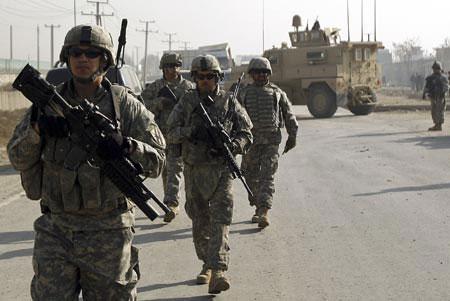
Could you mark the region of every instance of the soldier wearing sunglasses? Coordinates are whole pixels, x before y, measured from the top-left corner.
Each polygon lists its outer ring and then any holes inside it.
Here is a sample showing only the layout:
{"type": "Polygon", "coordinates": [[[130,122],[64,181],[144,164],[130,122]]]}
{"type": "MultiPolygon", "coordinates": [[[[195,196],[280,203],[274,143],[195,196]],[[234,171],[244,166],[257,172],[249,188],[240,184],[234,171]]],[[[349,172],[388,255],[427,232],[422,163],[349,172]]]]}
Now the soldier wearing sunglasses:
{"type": "Polygon", "coordinates": [[[247,113],[231,95],[220,89],[219,82],[223,77],[219,63],[213,55],[203,55],[195,58],[192,63],[191,75],[196,84],[196,89],[189,90],[175,106],[168,119],[168,143],[182,143],[182,154],[184,165],[186,200],[185,208],[188,216],[192,221],[192,228],[194,244],[197,256],[203,263],[201,271],[197,278],[197,284],[209,284],[208,293],[216,294],[229,288],[231,284],[224,273],[228,269],[229,251],[229,226],[232,220],[233,198],[231,189],[232,183],[232,178],[222,154],[211,146],[211,139],[201,118],[199,107],[199,103],[203,103],[214,122],[221,122],[233,141],[230,147],[235,155],[245,153],[252,141],[251,129],[252,125],[247,113]]]}
{"type": "MultiPolygon", "coordinates": [[[[77,300],[81,290],[84,300],[136,300],[136,287],[139,276],[138,251],[132,244],[134,233],[134,206],[83,151],[72,144],[70,128],[64,118],[52,114],[50,110],[44,113],[31,108],[17,127],[8,145],[8,154],[13,166],[24,175],[22,183],[26,191],[34,188],[34,199],[40,199],[42,215],[35,221],[34,228],[36,233],[33,256],[34,275],[31,286],[31,296],[33,300],[77,300]]],[[[140,163],[146,176],[156,177],[161,173],[165,157],[165,140],[149,111],[123,87],[111,84],[104,76],[109,67],[114,64],[113,43],[110,34],[100,26],[81,25],[73,28],[67,33],[60,55],[60,60],[66,63],[72,75],[72,79],[57,87],[58,92],[74,107],[84,98],[99,107],[100,112],[116,122],[121,130],[114,136],[105,138],[97,147],[98,156],[106,160],[111,160],[126,155],[140,163]]]]}
{"type": "MultiPolygon", "coordinates": [[[[173,108],[180,98],[190,89],[194,89],[194,84],[188,80],[184,79],[180,73],[180,69],[182,65],[182,58],[178,53],[168,52],[161,57],[159,68],[163,71],[163,77],[148,85],[142,94],[146,107],[154,114],[156,122],[166,138],[167,135],[167,119],[173,108]]],[[[163,202],[172,210],[164,216],[164,221],[168,223],[175,218],[179,211],[180,190],[183,167],[183,163],[181,157],[181,144],[168,144],[166,150],[167,162],[162,174],[164,190],[164,198],[163,202]]]]}
{"type": "Polygon", "coordinates": [[[251,60],[248,67],[248,72],[253,80],[251,84],[242,89],[238,98],[247,111],[252,121],[253,125],[252,133],[254,137],[254,142],[248,153],[243,158],[241,167],[250,188],[255,196],[249,198],[250,205],[256,207],[255,212],[251,220],[254,223],[258,223],[259,228],[264,228],[269,225],[268,210],[272,208],[273,195],[275,190],[274,183],[274,176],[277,170],[279,156],[278,149],[282,139],[281,128],[286,127],[288,136],[283,153],[287,153],[290,150],[295,147],[298,128],[298,124],[292,110],[292,106],[284,91],[269,81],[272,70],[269,60],[263,57],[259,57],[251,60]]]}

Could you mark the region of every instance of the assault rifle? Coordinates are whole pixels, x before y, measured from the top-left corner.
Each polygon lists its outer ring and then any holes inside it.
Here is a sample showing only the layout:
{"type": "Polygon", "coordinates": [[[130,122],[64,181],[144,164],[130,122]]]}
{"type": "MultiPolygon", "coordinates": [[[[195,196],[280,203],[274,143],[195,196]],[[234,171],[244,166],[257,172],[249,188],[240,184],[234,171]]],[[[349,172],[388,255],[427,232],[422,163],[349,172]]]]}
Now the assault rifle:
{"type": "MultiPolygon", "coordinates": [[[[238,178],[240,179],[248,193],[252,198],[253,194],[244,177],[231,151],[229,146],[232,145],[232,141],[230,137],[220,122],[214,123],[210,117],[205,107],[202,102],[199,103],[200,115],[206,126],[206,129],[212,143],[212,147],[222,154],[224,158],[227,163],[233,179],[238,178]]],[[[207,102],[214,103],[213,99],[209,96],[207,98],[207,102]]]]}
{"type": "Polygon", "coordinates": [[[171,210],[155,196],[143,183],[145,179],[140,176],[142,172],[142,166],[138,163],[131,160],[128,156],[124,155],[117,159],[111,160],[105,160],[99,157],[97,153],[97,148],[100,141],[118,132],[119,130],[115,123],[99,111],[97,107],[85,99],[77,106],[71,106],[56,90],[56,88],[41,77],[39,72],[31,66],[27,64],[15,80],[13,84],[14,88],[22,92],[24,96],[28,99],[43,112],[45,108],[49,108],[58,115],[66,119],[71,130],[70,139],[79,150],[94,165],[100,167],[102,173],[112,181],[121,192],[132,200],[136,205],[152,222],[159,214],[147,201],[151,198],[166,214],[171,210]]]}
{"type": "Polygon", "coordinates": [[[177,101],[177,97],[175,94],[168,85],[164,85],[164,87],[160,89],[157,96],[160,97],[164,97],[169,99],[173,101],[173,103],[176,103],[177,101]]]}

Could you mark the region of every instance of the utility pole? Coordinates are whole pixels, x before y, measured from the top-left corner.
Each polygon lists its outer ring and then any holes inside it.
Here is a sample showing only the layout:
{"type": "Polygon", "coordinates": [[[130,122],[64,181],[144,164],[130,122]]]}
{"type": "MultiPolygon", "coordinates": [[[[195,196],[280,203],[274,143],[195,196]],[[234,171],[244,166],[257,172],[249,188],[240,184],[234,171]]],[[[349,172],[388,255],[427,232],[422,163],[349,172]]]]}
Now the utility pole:
{"type": "Polygon", "coordinates": [[[10,26],[10,59],[12,62],[13,58],[13,28],[11,24],[10,26]]]}
{"type": "Polygon", "coordinates": [[[88,13],[81,12],[82,15],[95,16],[96,18],[96,23],[98,26],[102,26],[102,21],[101,17],[104,16],[113,16],[114,14],[115,13],[107,14],[106,14],[103,12],[100,13],[100,4],[108,4],[109,2],[109,0],[103,1],[91,1],[87,0],[88,3],[95,3],[96,5],[96,13],[92,12],[88,13]]]}
{"type": "Polygon", "coordinates": [[[140,48],[139,46],[135,46],[136,60],[136,73],[139,73],[139,48],[140,48]]]}
{"type": "Polygon", "coordinates": [[[349,1],[347,0],[347,25],[348,37],[347,41],[350,42],[351,38],[350,37],[350,21],[349,6],[349,1]]]}
{"type": "Polygon", "coordinates": [[[361,41],[362,43],[364,39],[363,34],[364,27],[363,23],[364,17],[363,0],[361,0],[361,41]]]}
{"type": "Polygon", "coordinates": [[[374,40],[376,43],[377,39],[377,7],[376,0],[374,0],[374,40]]]}
{"type": "Polygon", "coordinates": [[[74,0],[74,26],[76,26],[76,0],[74,0]]]}
{"type": "Polygon", "coordinates": [[[146,25],[146,29],[144,30],[136,30],[139,32],[145,32],[145,41],[144,60],[144,64],[143,69],[142,80],[145,87],[146,74],[147,62],[148,38],[148,33],[156,33],[159,31],[152,31],[148,29],[148,25],[151,23],[155,23],[155,20],[147,21],[140,20],[141,23],[145,23],[146,25]]]}
{"type": "Polygon", "coordinates": [[[174,41],[172,40],[172,36],[176,35],[178,33],[166,33],[164,34],[168,36],[168,40],[162,41],[164,43],[168,43],[169,47],[169,51],[173,50],[172,49],[172,43],[178,42],[179,41],[174,41]]]}
{"type": "Polygon", "coordinates": [[[39,71],[40,67],[40,29],[38,24],[37,29],[37,68],[39,71]]]}
{"type": "Polygon", "coordinates": [[[262,51],[264,54],[265,46],[265,4],[264,0],[262,0],[262,49],[263,47],[262,51]]]}
{"type": "Polygon", "coordinates": [[[50,61],[51,67],[53,67],[54,61],[54,28],[58,28],[62,26],[58,25],[54,25],[54,24],[49,25],[45,24],[46,29],[47,28],[50,28],[51,34],[50,47],[51,45],[51,54],[50,61]]]}
{"type": "Polygon", "coordinates": [[[187,45],[191,43],[188,41],[181,41],[179,42],[184,44],[184,50],[188,50],[189,48],[187,45]]]}

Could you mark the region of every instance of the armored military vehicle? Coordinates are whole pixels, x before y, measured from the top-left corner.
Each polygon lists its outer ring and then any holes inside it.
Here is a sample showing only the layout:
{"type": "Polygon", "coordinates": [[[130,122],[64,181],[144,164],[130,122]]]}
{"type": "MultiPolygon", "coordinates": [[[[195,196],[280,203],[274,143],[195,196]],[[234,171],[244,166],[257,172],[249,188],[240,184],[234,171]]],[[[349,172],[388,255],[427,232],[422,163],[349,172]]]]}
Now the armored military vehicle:
{"type": "MultiPolygon", "coordinates": [[[[384,47],[380,42],[354,42],[340,41],[338,28],[329,28],[321,29],[317,20],[311,29],[298,30],[301,25],[301,18],[297,15],[292,18],[295,30],[289,33],[292,48],[285,43],[279,47],[264,51],[263,56],[269,59],[273,70],[271,81],[278,85],[287,93],[289,98],[294,105],[307,105],[308,109],[313,116],[319,118],[327,118],[333,116],[339,106],[347,108],[356,115],[366,115],[372,112],[377,101],[375,91],[381,86],[380,75],[380,70],[376,60],[377,50],[384,47]]],[[[244,71],[245,66],[241,66],[240,70],[235,70],[234,74],[244,71]]]]}

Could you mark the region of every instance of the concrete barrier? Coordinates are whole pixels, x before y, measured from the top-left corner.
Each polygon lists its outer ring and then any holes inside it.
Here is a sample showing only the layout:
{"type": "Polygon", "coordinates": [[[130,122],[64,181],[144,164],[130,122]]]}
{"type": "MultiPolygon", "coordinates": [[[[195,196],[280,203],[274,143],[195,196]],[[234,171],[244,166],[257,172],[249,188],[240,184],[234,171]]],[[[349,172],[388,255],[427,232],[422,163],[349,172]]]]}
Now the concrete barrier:
{"type": "Polygon", "coordinates": [[[16,91],[0,91],[0,110],[3,111],[10,111],[19,109],[28,108],[31,104],[20,92],[16,91]]]}

